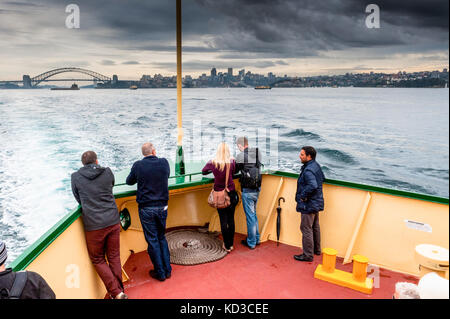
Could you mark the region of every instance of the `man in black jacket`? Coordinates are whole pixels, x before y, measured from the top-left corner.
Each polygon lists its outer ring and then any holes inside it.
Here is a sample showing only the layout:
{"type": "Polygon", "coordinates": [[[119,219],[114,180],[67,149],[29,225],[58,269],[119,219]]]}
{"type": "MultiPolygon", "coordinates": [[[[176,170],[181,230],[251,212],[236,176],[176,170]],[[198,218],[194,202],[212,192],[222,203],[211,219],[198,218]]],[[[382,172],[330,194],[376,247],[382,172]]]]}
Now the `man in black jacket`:
{"type": "Polygon", "coordinates": [[[55,299],[55,294],[45,280],[38,274],[32,271],[18,272],[13,272],[11,268],[6,268],[5,264],[7,259],[7,253],[6,244],[0,240],[0,299],[55,299]]]}
{"type": "Polygon", "coordinates": [[[142,153],[144,158],[134,163],[129,175],[126,180],[127,185],[133,185],[137,183],[137,194],[136,198],[139,208],[139,214],[145,238],[148,244],[148,253],[155,269],[149,271],[150,276],[160,281],[170,278],[172,269],[170,263],[170,254],[165,235],[166,222],[167,218],[169,194],[168,187],[168,181],[170,174],[170,167],[167,159],[156,157],[156,151],[152,143],[145,143],[142,147],[142,153]]]}
{"type": "Polygon", "coordinates": [[[296,200],[297,204],[296,210],[301,213],[301,225],[303,254],[293,256],[297,261],[313,261],[313,254],[317,255],[321,255],[319,214],[324,208],[324,203],[322,185],[325,178],[320,166],[315,160],[317,152],[312,146],[306,146],[302,148],[299,156],[301,161],[304,165],[302,166],[300,175],[297,184],[296,200]]]}
{"type": "Polygon", "coordinates": [[[92,151],[88,151],[82,154],[82,164],[85,165],[76,172],[72,174],[71,178],[73,195],[77,201],[81,204],[82,218],[85,230],[85,235],[89,256],[98,274],[105,285],[108,292],[112,298],[119,299],[128,299],[124,291],[122,280],[122,271],[120,259],[120,220],[118,211],[113,193],[113,187],[115,182],[113,173],[110,169],[99,166],[96,153],[92,151]],[[106,254],[109,263],[107,263],[104,255],[106,254]]]}

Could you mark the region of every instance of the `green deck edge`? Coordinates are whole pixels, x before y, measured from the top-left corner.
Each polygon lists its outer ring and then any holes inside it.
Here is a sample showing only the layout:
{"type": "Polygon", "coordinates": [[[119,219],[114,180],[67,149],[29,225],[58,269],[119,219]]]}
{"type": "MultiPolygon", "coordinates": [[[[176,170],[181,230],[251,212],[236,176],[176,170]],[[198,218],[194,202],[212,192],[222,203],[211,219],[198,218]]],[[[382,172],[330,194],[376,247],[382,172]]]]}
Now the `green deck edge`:
{"type": "MultiPolygon", "coordinates": [[[[65,216],[49,230],[37,240],[18,257],[11,263],[10,267],[15,271],[20,271],[25,269],[29,265],[60,235],[76,220],[81,216],[81,207],[79,206],[65,216]]],[[[344,181],[326,179],[325,184],[340,186],[361,190],[381,193],[391,195],[415,199],[442,204],[449,205],[449,199],[445,198],[428,195],[390,189],[344,181]]],[[[213,183],[214,179],[212,178],[203,177],[201,180],[173,184],[169,186],[169,190],[191,187],[213,183]]],[[[294,178],[298,178],[299,174],[279,171],[266,170],[264,174],[283,177],[294,178]]],[[[115,198],[123,198],[137,195],[135,189],[130,191],[120,192],[115,194],[115,198]]]]}
{"type": "MultiPolygon", "coordinates": [[[[391,189],[375,186],[368,185],[345,181],[329,179],[325,179],[326,184],[346,187],[361,190],[380,193],[397,196],[437,203],[449,205],[449,198],[446,198],[423,194],[391,189]]],[[[268,171],[267,173],[270,175],[285,177],[294,178],[298,178],[300,174],[278,171],[268,171]]]]}

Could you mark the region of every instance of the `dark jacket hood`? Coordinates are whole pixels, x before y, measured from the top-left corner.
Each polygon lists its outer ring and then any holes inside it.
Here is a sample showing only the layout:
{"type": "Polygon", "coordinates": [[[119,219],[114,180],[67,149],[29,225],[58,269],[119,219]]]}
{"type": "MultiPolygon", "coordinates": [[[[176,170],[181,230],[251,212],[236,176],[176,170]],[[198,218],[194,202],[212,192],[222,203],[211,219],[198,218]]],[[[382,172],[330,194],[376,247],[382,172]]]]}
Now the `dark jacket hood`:
{"type": "Polygon", "coordinates": [[[96,164],[88,164],[81,168],[80,168],[78,172],[84,177],[90,180],[94,180],[95,179],[102,174],[105,170],[106,169],[96,164]]]}

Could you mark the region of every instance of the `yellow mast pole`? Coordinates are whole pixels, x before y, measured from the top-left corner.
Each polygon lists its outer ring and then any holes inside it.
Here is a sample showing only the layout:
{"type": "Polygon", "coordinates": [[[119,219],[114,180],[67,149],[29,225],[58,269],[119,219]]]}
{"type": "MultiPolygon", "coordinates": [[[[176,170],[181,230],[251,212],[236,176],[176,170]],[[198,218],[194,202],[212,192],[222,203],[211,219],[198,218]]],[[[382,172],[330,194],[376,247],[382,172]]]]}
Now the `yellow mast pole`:
{"type": "Polygon", "coordinates": [[[180,175],[185,174],[185,170],[184,157],[182,145],[183,132],[182,125],[182,7],[181,0],[176,0],[176,25],[177,59],[177,126],[178,130],[177,147],[176,160],[175,167],[176,175],[180,175]]]}

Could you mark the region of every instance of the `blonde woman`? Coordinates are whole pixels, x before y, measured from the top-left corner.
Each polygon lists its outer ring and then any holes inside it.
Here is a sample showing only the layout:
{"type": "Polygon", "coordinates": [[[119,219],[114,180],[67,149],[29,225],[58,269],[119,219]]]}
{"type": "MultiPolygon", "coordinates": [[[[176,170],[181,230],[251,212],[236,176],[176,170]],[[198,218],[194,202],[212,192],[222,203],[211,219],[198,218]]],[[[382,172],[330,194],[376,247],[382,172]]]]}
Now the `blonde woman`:
{"type": "Polygon", "coordinates": [[[221,230],[224,243],[223,247],[228,253],[234,249],[233,244],[234,240],[235,228],[234,215],[236,206],[239,200],[238,194],[235,190],[235,185],[233,179],[236,164],[234,159],[230,155],[230,151],[228,145],[224,143],[220,143],[215,158],[209,161],[202,170],[202,174],[206,175],[212,172],[214,176],[214,191],[221,191],[226,189],[230,198],[231,203],[228,207],[221,209],[217,209],[220,218],[221,230]],[[227,166],[229,166],[229,172],[228,185],[225,185],[226,179],[227,166]]]}

